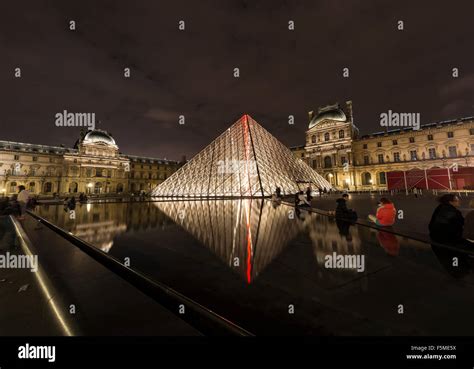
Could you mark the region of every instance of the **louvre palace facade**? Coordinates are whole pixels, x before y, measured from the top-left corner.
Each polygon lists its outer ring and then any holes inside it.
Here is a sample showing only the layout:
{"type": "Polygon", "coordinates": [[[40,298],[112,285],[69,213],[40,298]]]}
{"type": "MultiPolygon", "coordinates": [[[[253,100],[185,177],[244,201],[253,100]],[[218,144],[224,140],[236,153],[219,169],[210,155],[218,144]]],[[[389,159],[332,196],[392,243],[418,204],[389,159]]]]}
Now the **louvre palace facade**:
{"type": "Polygon", "coordinates": [[[389,127],[380,132],[360,136],[359,130],[354,123],[352,101],[347,101],[343,109],[339,104],[331,105],[319,108],[317,112],[309,112],[309,124],[306,134],[306,141],[304,145],[291,148],[295,155],[307,163],[335,187],[342,190],[382,190],[418,188],[422,189],[465,190],[474,189],[474,117],[463,118],[422,125],[417,130],[410,127],[389,127]]]}
{"type": "Polygon", "coordinates": [[[8,196],[18,192],[18,186],[23,185],[33,194],[44,196],[52,196],[56,194],[63,196],[82,193],[98,195],[147,192],[170,176],[181,165],[175,161],[122,154],[112,136],[104,130],[90,130],[82,133],[73,148],[67,148],[60,146],[51,146],[5,141],[0,141],[0,195],[8,196]]]}

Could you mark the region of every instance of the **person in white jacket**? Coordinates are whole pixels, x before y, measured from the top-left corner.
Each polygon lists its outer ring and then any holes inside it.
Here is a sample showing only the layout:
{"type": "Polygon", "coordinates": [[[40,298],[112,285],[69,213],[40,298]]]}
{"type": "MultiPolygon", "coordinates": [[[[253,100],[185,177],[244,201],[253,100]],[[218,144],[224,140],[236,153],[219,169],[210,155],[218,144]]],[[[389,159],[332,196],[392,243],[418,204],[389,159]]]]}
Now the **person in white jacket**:
{"type": "Polygon", "coordinates": [[[17,200],[20,206],[20,211],[21,211],[19,219],[24,219],[24,215],[26,211],[26,207],[30,196],[29,190],[28,192],[23,185],[19,185],[19,193],[17,197],[17,200]]]}

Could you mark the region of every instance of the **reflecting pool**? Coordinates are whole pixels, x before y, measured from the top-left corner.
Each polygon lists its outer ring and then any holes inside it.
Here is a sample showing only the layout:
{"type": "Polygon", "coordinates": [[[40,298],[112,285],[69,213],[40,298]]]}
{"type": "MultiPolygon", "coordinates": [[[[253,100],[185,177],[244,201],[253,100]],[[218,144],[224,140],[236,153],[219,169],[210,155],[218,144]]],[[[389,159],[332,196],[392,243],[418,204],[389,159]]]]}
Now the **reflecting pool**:
{"type": "Polygon", "coordinates": [[[35,212],[122,261],[129,260],[131,267],[171,287],[258,335],[304,334],[304,335],[467,335],[474,331],[474,321],[471,317],[474,304],[474,283],[471,257],[446,250],[433,249],[431,245],[371,228],[339,222],[325,216],[304,211],[296,213],[294,208],[258,199],[187,201],[86,204],[76,206],[74,219],[62,206],[40,206],[35,212]],[[452,259],[460,260],[453,270],[452,259]]]}

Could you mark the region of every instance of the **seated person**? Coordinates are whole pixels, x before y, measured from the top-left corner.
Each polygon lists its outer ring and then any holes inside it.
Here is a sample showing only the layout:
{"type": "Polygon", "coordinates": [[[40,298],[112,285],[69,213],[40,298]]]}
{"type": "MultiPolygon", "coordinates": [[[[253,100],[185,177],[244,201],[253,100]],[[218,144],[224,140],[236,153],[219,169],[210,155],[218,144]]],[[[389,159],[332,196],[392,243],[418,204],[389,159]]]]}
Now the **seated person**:
{"type": "Polygon", "coordinates": [[[378,205],[377,211],[375,216],[371,214],[368,216],[369,220],[373,222],[379,226],[392,226],[395,222],[396,210],[392,202],[386,198],[381,198],[378,205]]]}
{"type": "Polygon", "coordinates": [[[301,207],[311,207],[311,206],[302,190],[296,196],[296,206],[301,207]]]}
{"type": "Polygon", "coordinates": [[[357,213],[351,209],[347,209],[347,200],[349,199],[349,195],[346,193],[344,193],[341,198],[337,199],[336,201],[337,205],[336,207],[335,214],[336,218],[340,218],[353,220],[357,219],[357,213]]]}

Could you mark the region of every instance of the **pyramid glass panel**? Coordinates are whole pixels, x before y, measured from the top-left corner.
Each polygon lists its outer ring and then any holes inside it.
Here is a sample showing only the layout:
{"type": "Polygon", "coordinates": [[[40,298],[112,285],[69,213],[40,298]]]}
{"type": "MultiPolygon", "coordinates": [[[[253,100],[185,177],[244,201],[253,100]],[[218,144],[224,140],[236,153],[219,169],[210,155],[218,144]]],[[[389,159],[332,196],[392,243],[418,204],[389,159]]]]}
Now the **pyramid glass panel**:
{"type": "Polygon", "coordinates": [[[319,188],[328,190],[332,188],[328,182],[300,159],[296,158],[290,150],[248,115],[245,115],[236,122],[182,167],[152,191],[152,196],[169,197],[217,198],[228,197],[267,197],[272,195],[279,186],[283,194],[291,194],[303,189],[310,184],[313,189],[319,188]]]}

